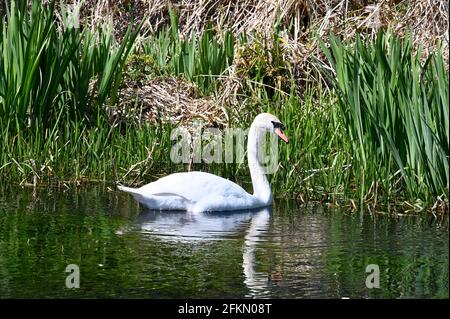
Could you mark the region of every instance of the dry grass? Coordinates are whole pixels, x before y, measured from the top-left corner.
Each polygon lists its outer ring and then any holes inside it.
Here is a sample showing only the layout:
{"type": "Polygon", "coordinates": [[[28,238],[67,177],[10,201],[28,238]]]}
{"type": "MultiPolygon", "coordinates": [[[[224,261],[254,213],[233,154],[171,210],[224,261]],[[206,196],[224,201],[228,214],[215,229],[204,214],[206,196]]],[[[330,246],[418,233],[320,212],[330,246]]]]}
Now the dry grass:
{"type": "Polygon", "coordinates": [[[222,126],[226,124],[224,110],[211,97],[201,97],[198,90],[194,84],[175,77],[157,77],[145,83],[141,83],[128,81],[126,87],[121,90],[119,97],[119,105],[109,109],[112,120],[120,121],[129,120],[140,122],[144,121],[148,121],[155,124],[159,122],[176,124],[181,123],[186,126],[193,124],[193,120],[197,119],[210,126],[222,126]]]}
{"type": "Polygon", "coordinates": [[[404,13],[400,14],[396,11],[392,9],[393,23],[390,24],[397,33],[403,34],[411,30],[413,35],[416,47],[422,46],[424,50],[424,57],[435,50],[440,41],[443,46],[443,53],[448,66],[449,25],[448,15],[449,5],[449,0],[415,0],[412,5],[406,7],[404,13]]]}
{"type": "Polygon", "coordinates": [[[251,0],[234,1],[230,0],[181,0],[177,1],[161,0],[85,0],[81,12],[82,20],[91,27],[112,19],[116,34],[123,34],[129,24],[135,24],[145,17],[144,34],[156,33],[162,26],[170,24],[169,7],[172,7],[179,17],[179,28],[182,36],[194,32],[201,33],[210,22],[219,31],[225,29],[230,30],[235,34],[257,32],[269,35],[273,32],[273,27],[279,19],[288,47],[295,52],[289,52],[294,61],[308,58],[308,53],[314,52],[315,46],[311,44],[312,35],[317,33],[321,36],[325,36],[331,31],[344,37],[351,37],[358,31],[372,35],[380,27],[390,27],[401,35],[412,29],[415,42],[425,48],[425,53],[434,50],[438,41],[442,41],[446,56],[448,56],[448,0],[383,0],[379,1],[361,0],[251,0]]]}
{"type": "Polygon", "coordinates": [[[274,26],[279,25],[277,36],[281,39],[281,60],[286,66],[284,73],[280,73],[270,56],[266,57],[268,66],[274,70],[274,79],[270,84],[276,90],[287,91],[291,79],[295,80],[297,92],[301,97],[306,83],[313,81],[324,82],[318,69],[325,64],[325,59],[319,46],[318,39],[326,39],[327,35],[332,32],[344,39],[351,38],[358,32],[369,38],[374,36],[379,28],[390,28],[398,35],[405,35],[411,32],[414,40],[415,49],[422,45],[424,57],[436,50],[437,46],[441,43],[448,69],[448,0],[271,0],[243,0],[239,1],[225,0],[181,0],[177,1],[161,0],[87,0],[82,4],[81,15],[82,24],[93,28],[107,21],[112,21],[117,38],[121,38],[129,24],[136,24],[142,19],[146,19],[142,32],[143,37],[156,33],[164,26],[170,25],[169,11],[171,7],[178,15],[180,36],[187,36],[193,32],[202,33],[210,22],[217,31],[230,30],[237,36],[242,33],[248,34],[250,41],[243,47],[236,47],[235,61],[228,71],[227,76],[221,79],[220,92],[215,100],[189,93],[195,91],[190,85],[176,78],[156,79],[138,86],[128,83],[121,94],[121,107],[125,105],[135,105],[134,102],[143,103],[143,111],[139,118],[148,118],[152,120],[161,117],[166,121],[185,121],[187,116],[204,116],[212,123],[223,123],[227,117],[222,109],[223,105],[238,111],[246,101],[246,89],[255,83],[249,83],[248,70],[254,62],[251,55],[243,53],[264,42],[268,46],[273,45],[274,26]]]}
{"type": "MultiPolygon", "coordinates": [[[[208,23],[212,23],[217,30],[229,29],[235,34],[257,32],[269,35],[273,31],[273,27],[279,19],[285,37],[293,62],[308,58],[310,52],[314,52],[315,46],[310,44],[313,33],[323,37],[331,31],[344,37],[351,37],[358,31],[371,35],[380,27],[390,27],[399,34],[404,34],[411,29],[416,44],[424,46],[424,54],[434,50],[438,42],[442,42],[445,55],[448,58],[448,37],[449,31],[448,16],[449,0],[443,0],[276,0],[243,0],[239,1],[225,0],[181,0],[177,1],[163,0],[84,0],[82,4],[80,13],[82,24],[93,27],[105,22],[112,21],[116,35],[119,37],[124,34],[129,24],[136,25],[141,19],[147,18],[142,32],[147,35],[158,31],[163,26],[170,24],[169,7],[172,7],[179,17],[179,27],[181,35],[186,35],[192,32],[201,32],[206,28],[208,23]]],[[[5,14],[5,5],[10,0],[0,0],[0,14],[5,14]]],[[[79,0],[63,1],[69,4],[79,2],[79,0]]]]}

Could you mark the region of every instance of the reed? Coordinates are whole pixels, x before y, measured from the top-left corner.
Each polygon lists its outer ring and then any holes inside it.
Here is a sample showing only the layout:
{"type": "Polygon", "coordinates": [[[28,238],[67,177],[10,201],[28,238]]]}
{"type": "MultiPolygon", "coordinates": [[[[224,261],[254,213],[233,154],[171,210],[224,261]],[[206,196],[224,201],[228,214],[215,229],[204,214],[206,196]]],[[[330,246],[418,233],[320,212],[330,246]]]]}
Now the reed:
{"type": "Polygon", "coordinates": [[[192,32],[189,36],[182,38],[179,32],[177,18],[175,14],[171,10],[171,28],[165,28],[157,34],[142,41],[141,46],[143,54],[147,55],[151,60],[151,64],[155,75],[171,75],[182,76],[187,80],[196,83],[203,94],[210,95],[217,91],[216,82],[217,76],[225,75],[227,68],[232,64],[234,56],[234,37],[230,32],[226,31],[220,34],[216,35],[212,28],[206,29],[203,33],[199,35],[192,32]]]}
{"type": "Polygon", "coordinates": [[[343,43],[333,36],[330,42],[330,47],[322,46],[333,68],[333,82],[338,93],[338,99],[344,126],[347,130],[349,142],[351,142],[354,156],[354,171],[359,180],[362,195],[366,195],[373,183],[379,185],[384,194],[398,196],[404,189],[410,198],[414,198],[423,202],[430,202],[439,197],[447,198],[449,181],[448,162],[449,158],[448,75],[441,51],[429,55],[425,62],[421,61],[421,49],[414,53],[410,38],[402,39],[397,38],[391,33],[379,32],[374,41],[363,41],[359,36],[353,44],[343,43]]]}
{"type": "Polygon", "coordinates": [[[137,33],[129,30],[120,45],[114,43],[111,28],[106,26],[94,33],[88,28],[79,29],[69,25],[58,24],[54,17],[55,8],[54,0],[46,7],[38,1],[33,1],[30,9],[24,1],[18,3],[12,1],[6,17],[2,22],[0,28],[0,57],[0,132],[4,134],[8,132],[19,137],[21,132],[33,135],[37,131],[49,141],[60,126],[64,127],[66,123],[80,123],[84,122],[88,125],[98,125],[104,115],[104,104],[114,104],[118,89],[121,84],[121,75],[128,54],[133,46],[137,33]]]}

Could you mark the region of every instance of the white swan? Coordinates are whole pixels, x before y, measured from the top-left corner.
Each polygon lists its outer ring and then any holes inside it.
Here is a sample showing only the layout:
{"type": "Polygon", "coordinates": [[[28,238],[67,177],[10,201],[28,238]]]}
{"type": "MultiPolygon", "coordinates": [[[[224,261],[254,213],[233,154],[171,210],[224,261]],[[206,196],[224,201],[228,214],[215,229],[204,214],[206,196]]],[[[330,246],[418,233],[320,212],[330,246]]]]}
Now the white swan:
{"type": "Polygon", "coordinates": [[[248,193],[240,186],[224,178],[208,173],[195,171],[171,174],[139,188],[133,188],[118,186],[119,189],[133,195],[136,200],[150,209],[159,210],[181,210],[194,212],[213,211],[228,211],[259,208],[268,206],[272,204],[272,193],[262,165],[260,161],[259,150],[266,132],[274,133],[287,143],[288,139],[283,132],[284,127],[278,118],[268,113],[262,113],[255,118],[249,130],[247,148],[247,154],[251,178],[254,191],[253,195],[248,193]]]}

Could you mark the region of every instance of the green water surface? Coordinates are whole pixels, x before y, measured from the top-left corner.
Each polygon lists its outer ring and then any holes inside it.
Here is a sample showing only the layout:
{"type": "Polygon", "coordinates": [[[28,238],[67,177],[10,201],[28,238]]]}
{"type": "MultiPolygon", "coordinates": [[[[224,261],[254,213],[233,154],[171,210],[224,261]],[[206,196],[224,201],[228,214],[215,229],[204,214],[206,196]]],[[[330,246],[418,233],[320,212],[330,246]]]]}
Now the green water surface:
{"type": "Polygon", "coordinates": [[[379,214],[357,213],[326,209],[322,206],[299,208],[292,201],[276,201],[273,209],[248,212],[195,214],[180,212],[159,212],[145,211],[127,194],[108,190],[106,186],[89,185],[71,189],[40,189],[12,187],[0,189],[0,298],[256,298],[448,298],[449,249],[448,244],[448,218],[425,213],[413,216],[393,217],[379,214]],[[66,266],[76,264],[80,271],[80,288],[66,288],[66,266]],[[379,288],[368,288],[366,268],[370,263],[379,267],[379,288]]]}

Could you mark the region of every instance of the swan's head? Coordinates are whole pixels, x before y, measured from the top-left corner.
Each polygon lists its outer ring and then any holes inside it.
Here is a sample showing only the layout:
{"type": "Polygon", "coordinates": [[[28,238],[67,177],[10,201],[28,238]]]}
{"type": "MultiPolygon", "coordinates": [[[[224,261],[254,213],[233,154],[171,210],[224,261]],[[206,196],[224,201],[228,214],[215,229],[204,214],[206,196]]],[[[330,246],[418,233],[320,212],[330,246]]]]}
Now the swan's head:
{"type": "Polygon", "coordinates": [[[278,135],[284,142],[288,143],[288,139],[284,132],[285,127],[277,117],[269,113],[260,113],[254,120],[252,126],[254,125],[255,126],[259,129],[278,135]]]}

